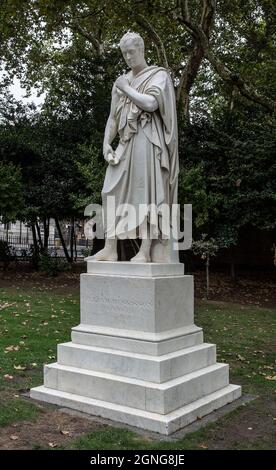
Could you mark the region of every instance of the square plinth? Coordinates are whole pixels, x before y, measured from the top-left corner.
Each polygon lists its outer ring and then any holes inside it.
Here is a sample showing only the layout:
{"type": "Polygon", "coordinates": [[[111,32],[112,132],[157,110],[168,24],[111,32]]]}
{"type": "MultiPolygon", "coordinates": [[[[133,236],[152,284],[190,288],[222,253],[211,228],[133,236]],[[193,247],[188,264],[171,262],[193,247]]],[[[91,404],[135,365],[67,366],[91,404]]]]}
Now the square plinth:
{"type": "Polygon", "coordinates": [[[194,307],[193,276],[183,275],[183,264],[112,262],[97,262],[88,259],[88,274],[81,274],[81,323],[72,329],[72,341],[58,345],[58,362],[44,366],[44,385],[31,390],[30,397],[164,434],[170,434],[211,412],[240,397],[241,389],[238,385],[229,385],[229,368],[227,364],[216,363],[216,348],[214,344],[204,343],[202,329],[194,324],[194,307]]]}

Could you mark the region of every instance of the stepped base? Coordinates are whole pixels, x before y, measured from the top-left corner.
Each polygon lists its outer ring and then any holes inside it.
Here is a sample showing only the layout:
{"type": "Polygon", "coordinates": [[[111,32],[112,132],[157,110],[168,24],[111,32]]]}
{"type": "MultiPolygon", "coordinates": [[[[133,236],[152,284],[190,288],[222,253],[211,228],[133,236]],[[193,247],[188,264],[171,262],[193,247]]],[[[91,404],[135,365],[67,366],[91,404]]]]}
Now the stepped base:
{"type": "Polygon", "coordinates": [[[163,415],[103,401],[85,397],[66,392],[51,389],[44,386],[39,386],[31,390],[31,398],[98,416],[133,426],[145,429],[162,434],[169,435],[197,420],[217,409],[237,399],[241,396],[241,386],[229,385],[222,389],[182,407],[170,413],[163,415]]]}
{"type": "Polygon", "coordinates": [[[168,435],[240,397],[241,387],[229,384],[229,368],[227,364],[216,363],[216,346],[204,342],[202,329],[194,325],[194,309],[193,276],[183,274],[183,266],[179,263],[166,264],[150,263],[145,264],[98,262],[88,260],[88,274],[81,274],[81,313],[80,324],[72,329],[72,342],[58,345],[58,362],[44,366],[44,385],[31,390],[30,397],[156,432],[168,435]]]}

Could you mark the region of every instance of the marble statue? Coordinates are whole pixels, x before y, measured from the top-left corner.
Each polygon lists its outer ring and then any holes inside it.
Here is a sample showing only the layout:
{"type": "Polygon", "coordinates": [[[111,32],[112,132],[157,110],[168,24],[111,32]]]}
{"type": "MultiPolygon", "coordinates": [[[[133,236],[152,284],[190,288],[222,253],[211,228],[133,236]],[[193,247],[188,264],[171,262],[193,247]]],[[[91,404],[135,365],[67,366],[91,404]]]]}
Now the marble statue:
{"type": "Polygon", "coordinates": [[[106,126],[103,145],[103,155],[108,164],[102,194],[103,207],[105,213],[108,197],[114,196],[116,208],[128,204],[135,208],[137,217],[129,218],[127,227],[121,223],[124,218],[123,214],[117,213],[110,227],[105,220],[105,235],[106,239],[104,248],[91,258],[97,261],[114,261],[118,260],[117,249],[117,238],[136,238],[139,228],[139,235],[142,239],[140,250],[131,260],[131,262],[161,262],[168,261],[168,240],[162,238],[160,226],[161,213],[159,209],[164,204],[171,205],[177,202],[177,192],[179,165],[176,109],[174,88],[169,73],[164,67],[148,66],[144,54],[144,42],[140,35],[128,31],[121,39],[120,46],[124,59],[131,70],[125,75],[121,75],[113,84],[110,114],[106,126]],[[120,141],[115,151],[111,145],[118,133],[120,141]],[[139,207],[145,209],[139,211],[139,207]]]}
{"type": "Polygon", "coordinates": [[[229,384],[229,365],[217,362],[215,344],[205,343],[202,328],[194,324],[194,289],[193,276],[184,274],[184,264],[173,260],[169,250],[172,237],[163,241],[163,228],[164,212],[160,211],[161,205],[166,203],[169,208],[176,202],[178,174],[177,129],[174,90],[167,69],[146,65],[142,38],[134,33],[127,33],[120,42],[123,55],[131,70],[126,76],[120,76],[113,86],[111,109],[104,137],[104,157],[109,162],[102,192],[104,210],[110,195],[115,199],[116,210],[126,203],[135,209],[143,203],[147,210],[136,218],[128,218],[127,237],[136,236],[137,229],[143,236],[139,253],[129,262],[117,262],[116,241],[124,230],[124,214],[116,211],[114,220],[106,220],[106,246],[94,256],[87,258],[87,273],[81,273],[80,306],[80,323],[72,328],[71,341],[58,345],[57,362],[44,366],[44,385],[30,389],[31,398],[69,408],[133,426],[168,435],[241,397],[241,386],[229,384]],[[110,146],[118,132],[121,138],[115,150],[110,146]]]}

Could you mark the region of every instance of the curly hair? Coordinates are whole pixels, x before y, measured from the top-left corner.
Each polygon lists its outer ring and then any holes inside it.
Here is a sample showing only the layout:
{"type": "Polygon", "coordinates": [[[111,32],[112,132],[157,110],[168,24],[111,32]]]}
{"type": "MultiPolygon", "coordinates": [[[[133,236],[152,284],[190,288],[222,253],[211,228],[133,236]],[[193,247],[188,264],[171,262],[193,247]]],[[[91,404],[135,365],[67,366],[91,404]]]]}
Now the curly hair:
{"type": "Polygon", "coordinates": [[[139,34],[134,32],[128,31],[128,32],[124,34],[120,41],[119,45],[121,49],[127,41],[132,40],[136,43],[136,45],[140,47],[144,52],[144,42],[142,38],[139,34]]]}

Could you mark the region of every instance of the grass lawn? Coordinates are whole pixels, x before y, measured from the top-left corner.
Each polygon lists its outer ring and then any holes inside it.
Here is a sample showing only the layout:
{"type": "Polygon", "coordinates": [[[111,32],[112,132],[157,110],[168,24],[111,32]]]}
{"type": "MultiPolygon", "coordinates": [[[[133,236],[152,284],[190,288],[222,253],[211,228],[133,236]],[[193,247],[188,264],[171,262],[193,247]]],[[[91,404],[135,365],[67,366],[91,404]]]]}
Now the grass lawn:
{"type": "Polygon", "coordinates": [[[249,306],[219,302],[198,302],[196,308],[196,324],[203,327],[206,342],[217,343],[218,361],[230,363],[231,383],[242,384],[244,394],[253,394],[256,399],[194,433],[189,434],[180,440],[161,442],[152,438],[145,439],[140,435],[120,427],[112,427],[82,418],[63,417],[55,408],[48,405],[37,405],[21,396],[22,392],[43,383],[42,364],[56,361],[56,348],[58,343],[70,340],[70,328],[79,323],[79,299],[77,291],[68,289],[60,293],[48,287],[37,287],[25,289],[9,287],[0,288],[0,448],[47,448],[52,447],[70,449],[257,449],[271,449],[275,448],[275,391],[275,310],[267,308],[249,306]]]}

